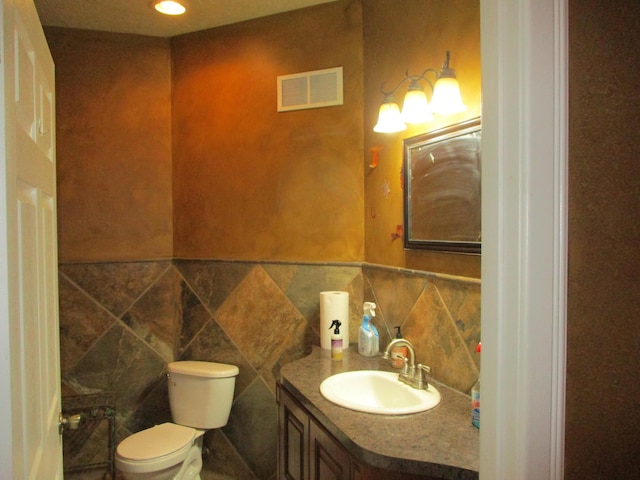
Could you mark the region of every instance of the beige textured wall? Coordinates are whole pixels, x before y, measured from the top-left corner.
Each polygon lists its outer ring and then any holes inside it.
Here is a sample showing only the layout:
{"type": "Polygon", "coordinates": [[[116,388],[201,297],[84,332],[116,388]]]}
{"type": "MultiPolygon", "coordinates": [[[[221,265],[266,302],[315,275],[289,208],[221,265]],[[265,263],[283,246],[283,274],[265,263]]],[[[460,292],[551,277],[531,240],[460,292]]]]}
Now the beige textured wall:
{"type": "Polygon", "coordinates": [[[479,2],[346,0],[165,40],[147,37],[47,28],[47,34],[58,69],[59,244],[61,261],[107,261],[168,258],[367,262],[475,277],[480,275],[480,256],[404,251],[401,239],[391,240],[391,234],[402,221],[401,177],[402,139],[480,114],[479,2]],[[469,111],[391,136],[371,132],[381,98],[380,83],[395,84],[407,69],[417,72],[428,66],[440,67],[446,49],[452,50],[452,65],[457,71],[469,111]],[[276,75],[340,66],[344,66],[344,106],[280,113],[276,112],[276,75]],[[370,148],[382,145],[379,168],[370,170],[370,148]],[[391,187],[389,199],[381,194],[384,181],[391,187]]]}
{"type": "Polygon", "coordinates": [[[174,82],[173,99],[174,205],[175,257],[182,258],[318,261],[364,261],[362,134],[362,17],[359,1],[340,1],[324,5],[174,38],[172,42],[174,82]],[[276,111],[276,76],[327,68],[344,66],[344,106],[280,113],[276,111]]]}
{"type": "Polygon", "coordinates": [[[166,39],[46,27],[47,38],[56,66],[58,211],[59,261],[99,261],[162,258],[172,258],[172,177],[170,100],[171,96],[170,44],[166,39]]]}
{"type": "MultiPolygon", "coordinates": [[[[365,170],[365,247],[365,257],[368,262],[480,278],[480,256],[403,250],[402,238],[391,240],[397,225],[403,225],[403,192],[401,186],[401,175],[403,152],[402,140],[480,115],[481,99],[480,10],[479,1],[459,0],[446,1],[434,0],[368,0],[363,2],[364,20],[364,83],[365,91],[364,130],[364,149],[367,156],[365,170]],[[448,116],[438,116],[434,121],[424,125],[409,127],[406,131],[393,134],[374,133],[372,129],[377,120],[378,110],[383,98],[379,88],[383,83],[388,90],[402,80],[406,71],[413,75],[419,74],[426,68],[440,69],[447,49],[451,51],[451,65],[456,71],[464,101],[469,109],[464,113],[448,116]],[[378,166],[374,169],[368,167],[371,159],[370,148],[382,147],[378,166]],[[387,198],[382,194],[385,181],[390,186],[390,193],[387,198]]],[[[407,88],[405,84],[399,89],[395,99],[401,103],[407,88]]],[[[429,87],[425,85],[426,94],[431,95],[429,87]]]]}
{"type": "Polygon", "coordinates": [[[566,480],[591,479],[623,479],[640,478],[640,414],[640,385],[638,381],[640,365],[640,225],[638,221],[640,206],[640,124],[637,107],[640,103],[640,55],[640,4],[635,0],[613,0],[607,3],[594,0],[570,0],[569,5],[569,114],[569,243],[568,332],[565,476],[566,480]]]}

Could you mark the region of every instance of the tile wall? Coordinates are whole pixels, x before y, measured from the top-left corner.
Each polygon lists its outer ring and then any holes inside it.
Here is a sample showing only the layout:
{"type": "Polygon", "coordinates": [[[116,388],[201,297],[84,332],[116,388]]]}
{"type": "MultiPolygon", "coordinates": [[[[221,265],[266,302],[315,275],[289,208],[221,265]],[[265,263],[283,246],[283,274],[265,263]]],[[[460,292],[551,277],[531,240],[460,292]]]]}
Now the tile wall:
{"type": "MultiPolygon", "coordinates": [[[[240,368],[230,420],[226,427],[206,434],[205,471],[223,478],[275,479],[277,415],[274,386],[281,366],[305,355],[319,342],[319,291],[342,290],[350,292],[350,339],[356,342],[363,300],[378,303],[377,323],[383,347],[391,339],[395,325],[402,325],[403,335],[414,343],[419,361],[431,366],[434,378],[467,393],[478,375],[479,359],[474,350],[480,336],[480,280],[430,274],[367,264],[306,264],[176,260],[151,262],[61,264],[59,271],[61,347],[63,396],[114,391],[116,402],[118,440],[154,424],[171,420],[164,377],[166,364],[174,360],[193,359],[232,363],[240,368]]],[[[65,461],[87,463],[105,454],[87,442],[84,452],[71,455],[65,461]]]]}

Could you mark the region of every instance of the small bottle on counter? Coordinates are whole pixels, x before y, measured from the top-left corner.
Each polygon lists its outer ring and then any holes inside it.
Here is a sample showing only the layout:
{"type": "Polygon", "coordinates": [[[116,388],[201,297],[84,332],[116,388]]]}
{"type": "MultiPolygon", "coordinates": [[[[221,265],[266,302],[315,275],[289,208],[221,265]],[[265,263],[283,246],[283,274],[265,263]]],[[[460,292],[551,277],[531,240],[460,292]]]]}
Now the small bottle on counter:
{"type": "MultiPolygon", "coordinates": [[[[471,391],[472,411],[472,425],[476,428],[480,429],[480,376],[473,386],[471,391]]],[[[481,341],[477,347],[476,352],[481,353],[481,341]]]]}
{"type": "MultiPolygon", "coordinates": [[[[391,366],[394,368],[401,368],[405,362],[400,358],[395,358],[392,354],[401,354],[404,358],[408,358],[408,346],[404,345],[393,346],[391,351],[392,355],[391,362],[391,366]]],[[[403,337],[401,333],[401,326],[395,326],[396,330],[397,330],[395,338],[398,339],[402,339],[403,337]]]]}
{"type": "Polygon", "coordinates": [[[358,345],[358,351],[362,356],[369,357],[378,355],[379,351],[379,334],[375,325],[373,325],[372,320],[375,315],[376,304],[372,302],[364,302],[363,309],[363,316],[362,323],[359,330],[358,345]]]}
{"type": "Polygon", "coordinates": [[[333,320],[329,329],[334,329],[331,338],[331,356],[333,360],[342,360],[343,356],[343,341],[339,329],[342,323],[338,319],[333,320]]]}

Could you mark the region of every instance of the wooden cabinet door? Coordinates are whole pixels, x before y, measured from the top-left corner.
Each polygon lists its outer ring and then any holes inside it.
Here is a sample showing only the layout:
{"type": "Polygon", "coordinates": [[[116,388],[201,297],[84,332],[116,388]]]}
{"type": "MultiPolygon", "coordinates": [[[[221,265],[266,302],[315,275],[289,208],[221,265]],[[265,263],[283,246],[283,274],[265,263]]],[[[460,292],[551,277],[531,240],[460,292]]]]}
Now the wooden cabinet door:
{"type": "Polygon", "coordinates": [[[307,471],[308,461],[309,417],[305,410],[278,384],[277,388],[278,396],[278,410],[279,414],[278,429],[278,480],[308,480],[308,475],[307,471]]]}
{"type": "Polygon", "coordinates": [[[351,462],[350,457],[340,443],[339,443],[325,430],[312,419],[309,421],[309,448],[310,480],[350,480],[351,476],[351,462]]]}

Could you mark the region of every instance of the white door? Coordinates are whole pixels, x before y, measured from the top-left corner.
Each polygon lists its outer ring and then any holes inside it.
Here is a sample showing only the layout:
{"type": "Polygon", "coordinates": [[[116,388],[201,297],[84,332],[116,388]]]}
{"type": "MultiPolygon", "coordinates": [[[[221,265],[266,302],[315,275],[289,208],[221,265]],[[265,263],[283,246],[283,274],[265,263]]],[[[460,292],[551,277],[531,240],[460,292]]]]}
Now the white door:
{"type": "Polygon", "coordinates": [[[0,94],[0,103],[2,107],[0,166],[0,234],[0,322],[1,352],[0,365],[1,437],[0,478],[15,479],[62,479],[62,441],[58,431],[58,420],[60,409],[60,376],[58,319],[54,90],[54,65],[32,0],[2,0],[1,12],[3,44],[0,60],[2,88],[0,94]]]}

